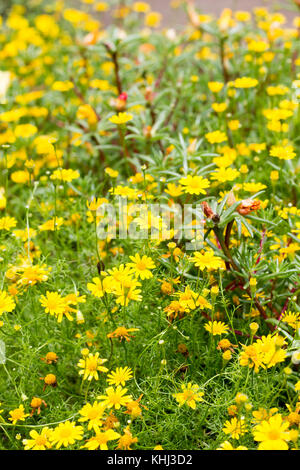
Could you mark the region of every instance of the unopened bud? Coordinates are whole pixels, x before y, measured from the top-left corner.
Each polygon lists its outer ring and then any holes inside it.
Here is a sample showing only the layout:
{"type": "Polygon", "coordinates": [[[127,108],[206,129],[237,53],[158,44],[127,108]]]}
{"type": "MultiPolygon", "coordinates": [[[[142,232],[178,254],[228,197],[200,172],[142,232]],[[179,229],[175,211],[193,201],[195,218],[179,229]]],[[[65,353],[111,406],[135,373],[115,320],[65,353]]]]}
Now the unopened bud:
{"type": "Polygon", "coordinates": [[[76,313],[76,318],[77,324],[81,324],[85,322],[84,317],[81,311],[79,309],[76,313]]]}
{"type": "Polygon", "coordinates": [[[226,362],[230,360],[232,357],[231,351],[229,349],[225,351],[222,356],[224,361],[226,362]]]}
{"type": "Polygon", "coordinates": [[[297,351],[293,352],[291,360],[292,360],[292,363],[296,365],[300,363],[300,351],[297,351]]]}
{"type": "Polygon", "coordinates": [[[259,326],[256,322],[252,322],[249,326],[252,334],[253,336],[256,333],[259,328],[259,326]]]}
{"type": "Polygon", "coordinates": [[[257,279],[253,278],[250,278],[249,283],[252,296],[254,295],[256,291],[257,279]]]}
{"type": "Polygon", "coordinates": [[[231,207],[236,201],[236,199],[234,195],[234,192],[231,190],[228,195],[227,200],[227,202],[226,200],[228,206],[231,207]]]}
{"type": "Polygon", "coordinates": [[[219,288],[218,285],[214,285],[216,286],[212,286],[211,291],[211,298],[213,303],[214,303],[219,292],[219,288]]]}

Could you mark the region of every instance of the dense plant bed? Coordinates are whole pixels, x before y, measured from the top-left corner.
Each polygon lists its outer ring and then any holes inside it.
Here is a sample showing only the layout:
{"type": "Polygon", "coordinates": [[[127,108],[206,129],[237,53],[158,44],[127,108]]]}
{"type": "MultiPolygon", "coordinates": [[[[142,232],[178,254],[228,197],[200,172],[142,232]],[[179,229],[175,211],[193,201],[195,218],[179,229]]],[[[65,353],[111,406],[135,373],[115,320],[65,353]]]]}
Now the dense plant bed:
{"type": "Polygon", "coordinates": [[[297,449],[300,405],[299,213],[300,55],[298,58],[300,19],[296,4],[293,24],[288,24],[282,14],[256,7],[251,13],[225,9],[218,19],[198,12],[192,2],[179,2],[188,22],[180,31],[160,27],[161,16],[143,2],[82,2],[76,11],[64,2],[46,2],[30,9],[16,4],[3,18],[0,34],[0,166],[0,262],[1,270],[0,303],[0,448],[7,449],[297,449]],[[100,25],[104,14],[107,26],[100,25]]]}

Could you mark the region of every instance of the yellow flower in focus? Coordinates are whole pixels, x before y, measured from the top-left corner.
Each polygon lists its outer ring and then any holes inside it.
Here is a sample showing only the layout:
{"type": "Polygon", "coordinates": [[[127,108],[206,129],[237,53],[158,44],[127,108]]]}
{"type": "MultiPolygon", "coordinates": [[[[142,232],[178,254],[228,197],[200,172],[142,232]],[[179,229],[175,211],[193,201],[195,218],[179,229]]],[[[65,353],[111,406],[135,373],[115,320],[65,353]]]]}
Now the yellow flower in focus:
{"type": "Polygon", "coordinates": [[[179,183],[183,186],[186,193],[198,195],[201,194],[206,194],[206,193],[205,189],[209,187],[209,183],[208,179],[204,178],[201,176],[196,175],[196,176],[189,175],[185,177],[184,177],[179,180],[179,183]]]}
{"type": "Polygon", "coordinates": [[[101,400],[103,404],[109,408],[110,408],[114,407],[117,411],[122,406],[126,406],[131,400],[131,396],[129,395],[125,395],[128,389],[124,388],[122,388],[119,384],[116,388],[112,387],[110,387],[105,390],[106,394],[107,395],[101,395],[96,398],[100,400],[101,400]]]}
{"type": "Polygon", "coordinates": [[[178,197],[183,194],[183,188],[181,185],[177,185],[173,183],[168,183],[167,185],[167,189],[165,189],[165,192],[171,196],[172,198],[178,197]]]}
{"type": "Polygon", "coordinates": [[[99,448],[102,450],[108,450],[107,442],[121,438],[120,434],[115,431],[111,429],[106,430],[108,431],[101,432],[97,432],[96,435],[87,440],[86,444],[81,448],[86,448],[89,450],[95,450],[99,448]]]}
{"type": "Polygon", "coordinates": [[[239,439],[240,436],[244,435],[247,431],[247,427],[245,422],[241,419],[235,417],[230,420],[231,421],[227,420],[225,423],[223,428],[223,432],[230,435],[233,439],[239,439]]]}
{"type": "Polygon", "coordinates": [[[79,371],[79,375],[83,375],[83,380],[87,380],[90,381],[94,379],[99,381],[99,376],[98,372],[102,372],[104,373],[108,371],[107,367],[101,366],[108,360],[99,358],[99,351],[95,354],[89,353],[89,355],[84,357],[85,358],[80,359],[77,365],[81,370],[79,371]]]}
{"type": "Polygon", "coordinates": [[[244,450],[248,450],[247,447],[243,446],[239,446],[235,448],[233,446],[229,441],[223,441],[225,442],[221,443],[219,448],[216,449],[219,450],[228,450],[232,451],[234,450],[239,451],[244,450]]]}
{"type": "Polygon", "coordinates": [[[21,405],[19,407],[9,412],[10,416],[9,420],[12,421],[13,426],[14,425],[19,421],[24,421],[26,417],[27,417],[30,415],[25,413],[24,407],[25,406],[21,405]]]}
{"type": "Polygon", "coordinates": [[[25,445],[24,450],[45,450],[51,448],[52,446],[49,440],[49,438],[52,432],[48,427],[44,427],[46,428],[42,428],[40,435],[36,430],[31,430],[29,433],[31,439],[24,439],[23,441],[24,447],[25,445]]]}
{"type": "Polygon", "coordinates": [[[103,422],[103,417],[106,407],[102,404],[96,401],[91,406],[90,402],[83,406],[83,407],[79,412],[80,416],[82,417],[77,420],[80,422],[84,422],[88,421],[88,430],[94,429],[95,432],[99,432],[99,428],[102,426],[103,422]]]}
{"type": "Polygon", "coordinates": [[[194,256],[189,259],[196,265],[194,266],[198,267],[201,271],[206,269],[209,271],[218,269],[223,267],[223,260],[219,257],[215,256],[215,255],[212,249],[206,249],[208,250],[204,250],[201,252],[194,252],[194,256]]]}
{"type": "Polygon", "coordinates": [[[282,315],[281,320],[282,321],[286,323],[290,326],[296,330],[300,327],[300,314],[299,312],[295,312],[287,311],[282,315]]]}
{"type": "Polygon", "coordinates": [[[59,424],[52,432],[50,438],[51,443],[56,445],[56,450],[63,446],[64,447],[75,444],[76,440],[81,440],[84,430],[82,426],[76,426],[75,422],[67,421],[59,424]]]}
{"type": "Polygon", "coordinates": [[[182,384],[181,386],[182,392],[177,393],[173,394],[173,396],[177,401],[179,403],[179,407],[186,403],[190,408],[195,409],[196,409],[196,402],[201,402],[203,397],[204,393],[199,391],[200,387],[196,384],[192,384],[190,381],[186,386],[186,384],[182,384]]]}
{"type": "Polygon", "coordinates": [[[124,339],[128,342],[130,341],[130,337],[134,337],[128,333],[139,331],[139,328],[131,328],[127,329],[127,328],[121,326],[112,332],[107,334],[107,337],[110,338],[118,338],[120,342],[124,339]]]}
{"type": "Polygon", "coordinates": [[[288,445],[286,441],[290,440],[289,439],[289,433],[287,430],[289,426],[289,422],[283,420],[280,414],[277,414],[271,417],[270,417],[268,421],[263,421],[254,428],[253,432],[254,440],[259,441],[260,443],[258,449],[261,450],[288,450],[288,445]]]}
{"type": "Polygon", "coordinates": [[[229,329],[229,327],[224,323],[220,321],[210,321],[204,325],[204,328],[210,333],[214,336],[217,335],[227,334],[229,329]]]}
{"type": "Polygon", "coordinates": [[[131,263],[127,263],[126,266],[130,268],[130,273],[134,274],[138,279],[140,277],[142,280],[147,279],[153,277],[151,270],[155,268],[155,265],[152,259],[153,258],[147,257],[149,256],[143,255],[142,257],[138,254],[134,255],[136,256],[132,256],[128,257],[130,258],[132,262],[131,263]]]}
{"type": "Polygon", "coordinates": [[[132,378],[132,370],[128,367],[117,367],[116,370],[111,372],[107,377],[107,381],[109,385],[120,385],[125,386],[125,383],[132,378]]]}

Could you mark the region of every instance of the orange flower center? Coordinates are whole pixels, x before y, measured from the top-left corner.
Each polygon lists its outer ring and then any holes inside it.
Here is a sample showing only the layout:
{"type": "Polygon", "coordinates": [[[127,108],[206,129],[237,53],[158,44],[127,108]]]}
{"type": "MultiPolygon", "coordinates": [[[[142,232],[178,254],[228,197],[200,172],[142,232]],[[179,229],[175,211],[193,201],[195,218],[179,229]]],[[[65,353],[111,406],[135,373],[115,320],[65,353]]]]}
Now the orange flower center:
{"type": "Polygon", "coordinates": [[[44,446],[46,444],[47,440],[45,437],[41,436],[40,436],[38,437],[37,437],[35,441],[37,446],[44,446]]]}
{"type": "Polygon", "coordinates": [[[272,440],[276,440],[280,439],[280,431],[276,430],[271,430],[268,434],[269,439],[272,440]]]}

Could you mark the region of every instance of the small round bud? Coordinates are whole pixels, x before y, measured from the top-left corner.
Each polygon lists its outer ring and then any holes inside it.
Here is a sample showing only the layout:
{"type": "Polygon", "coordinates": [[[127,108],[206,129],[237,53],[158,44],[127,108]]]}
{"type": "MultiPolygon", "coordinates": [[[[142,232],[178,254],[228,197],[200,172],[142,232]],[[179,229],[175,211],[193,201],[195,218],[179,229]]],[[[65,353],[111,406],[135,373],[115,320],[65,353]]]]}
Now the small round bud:
{"type": "Polygon", "coordinates": [[[252,322],[249,326],[252,334],[253,335],[258,331],[259,327],[259,326],[256,322],[252,322]]]}
{"type": "Polygon", "coordinates": [[[231,351],[229,349],[225,351],[222,356],[224,361],[229,361],[232,357],[231,351]]]}

